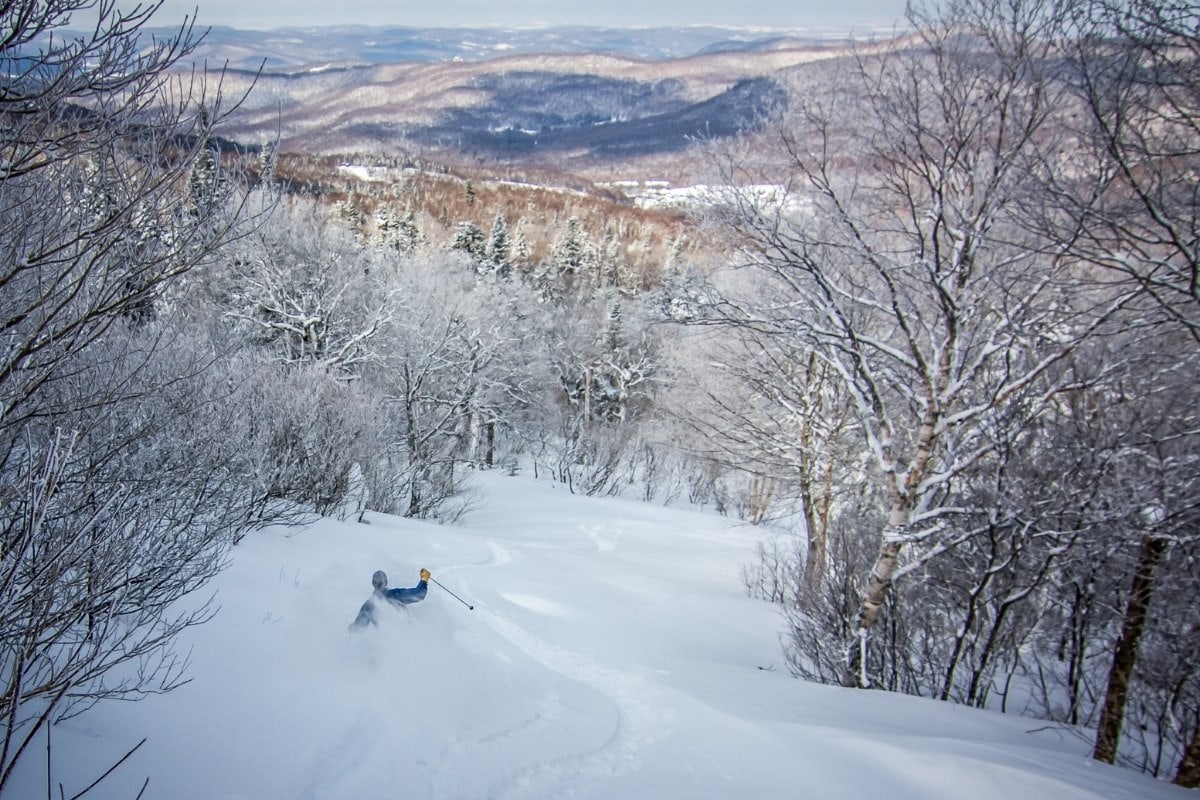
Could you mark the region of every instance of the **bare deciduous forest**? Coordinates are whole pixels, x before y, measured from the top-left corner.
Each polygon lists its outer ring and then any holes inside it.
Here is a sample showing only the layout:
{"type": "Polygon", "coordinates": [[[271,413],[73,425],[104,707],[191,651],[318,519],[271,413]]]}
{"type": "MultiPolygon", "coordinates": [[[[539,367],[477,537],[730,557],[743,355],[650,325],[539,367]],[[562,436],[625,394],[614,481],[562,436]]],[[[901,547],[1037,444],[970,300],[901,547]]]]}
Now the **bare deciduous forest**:
{"type": "MultiPolygon", "coordinates": [[[[762,526],[761,559],[742,570],[747,592],[784,610],[786,662],[798,678],[923,696],[1061,723],[1094,733],[1094,758],[1200,787],[1200,408],[1200,14],[1188,1],[965,0],[912,6],[905,36],[771,74],[780,96],[736,134],[700,138],[669,160],[693,185],[685,206],[637,204],[597,165],[434,160],[417,154],[300,152],[221,138],[246,98],[214,74],[182,70],[200,35],[187,26],[149,48],[140,36],[155,9],[121,12],[105,0],[30,0],[3,6],[0,82],[0,788],[46,727],[106,700],[166,691],[185,679],[187,658],[171,646],[177,632],[205,621],[207,608],[179,615],[172,603],[218,573],[239,541],[265,525],[378,511],[452,523],[471,503],[475,470],[532,471],[578,492],[705,508],[762,526]],[[87,35],[61,34],[70,15],[98,6],[101,22],[87,35]]],[[[630,160],[648,170],[661,155],[630,160]]]]}

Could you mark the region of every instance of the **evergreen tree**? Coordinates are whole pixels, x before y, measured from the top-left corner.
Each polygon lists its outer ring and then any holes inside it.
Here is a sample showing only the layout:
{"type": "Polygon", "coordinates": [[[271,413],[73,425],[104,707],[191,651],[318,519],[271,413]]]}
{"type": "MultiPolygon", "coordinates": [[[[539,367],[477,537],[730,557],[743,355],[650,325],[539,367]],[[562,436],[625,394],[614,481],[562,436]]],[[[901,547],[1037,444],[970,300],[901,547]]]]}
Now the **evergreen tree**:
{"type": "Polygon", "coordinates": [[[211,138],[212,124],[206,107],[202,106],[198,110],[195,122],[195,129],[203,139],[203,144],[197,154],[188,179],[188,185],[194,214],[202,216],[217,206],[221,199],[223,186],[217,149],[211,138]]]}
{"type": "Polygon", "coordinates": [[[553,260],[560,273],[576,275],[589,270],[595,263],[595,256],[592,246],[577,217],[573,216],[569,219],[565,230],[555,243],[552,253],[553,260]]]}
{"type": "Polygon", "coordinates": [[[494,272],[502,277],[507,277],[511,271],[510,252],[510,246],[507,222],[503,214],[496,214],[486,252],[487,258],[494,272]]]}
{"type": "Polygon", "coordinates": [[[396,230],[395,246],[403,253],[412,254],[424,244],[424,238],[416,223],[414,210],[410,201],[406,206],[405,210],[398,223],[396,230]]]}
{"type": "Polygon", "coordinates": [[[365,215],[357,206],[355,195],[351,194],[346,200],[335,203],[334,208],[335,213],[339,219],[343,220],[350,228],[356,232],[360,232],[366,221],[365,215]]]}
{"type": "Polygon", "coordinates": [[[681,260],[683,247],[683,239],[681,234],[672,241],[671,247],[664,265],[664,272],[668,275],[678,274],[682,269],[682,264],[681,260]]]}
{"type": "Polygon", "coordinates": [[[454,237],[450,246],[450,250],[459,250],[467,253],[477,265],[481,264],[486,260],[485,241],[482,232],[473,221],[463,221],[457,226],[454,237]]]}
{"type": "Polygon", "coordinates": [[[392,245],[399,227],[399,220],[391,206],[385,205],[380,205],[375,214],[375,225],[380,241],[386,245],[392,245]]]}
{"type": "Polygon", "coordinates": [[[512,238],[511,259],[511,263],[518,265],[527,265],[531,256],[531,250],[525,235],[524,230],[523,221],[519,221],[512,238]]]}
{"type": "Polygon", "coordinates": [[[270,190],[275,187],[275,172],[277,161],[277,150],[275,142],[268,142],[263,144],[259,152],[258,162],[259,174],[259,183],[263,188],[270,190]]]}
{"type": "Polygon", "coordinates": [[[79,204],[80,215],[92,225],[105,225],[121,210],[116,194],[117,187],[110,178],[104,164],[93,160],[84,171],[85,182],[79,204]]]}
{"type": "Polygon", "coordinates": [[[623,243],[624,239],[619,232],[610,232],[606,238],[604,246],[603,263],[600,268],[603,282],[609,282],[624,294],[631,295],[637,292],[639,281],[639,276],[634,264],[628,259],[623,243]]]}
{"type": "Polygon", "coordinates": [[[376,226],[381,244],[407,255],[412,255],[423,243],[423,237],[416,225],[414,212],[410,202],[402,215],[398,217],[391,206],[381,206],[376,215],[376,226]]]}

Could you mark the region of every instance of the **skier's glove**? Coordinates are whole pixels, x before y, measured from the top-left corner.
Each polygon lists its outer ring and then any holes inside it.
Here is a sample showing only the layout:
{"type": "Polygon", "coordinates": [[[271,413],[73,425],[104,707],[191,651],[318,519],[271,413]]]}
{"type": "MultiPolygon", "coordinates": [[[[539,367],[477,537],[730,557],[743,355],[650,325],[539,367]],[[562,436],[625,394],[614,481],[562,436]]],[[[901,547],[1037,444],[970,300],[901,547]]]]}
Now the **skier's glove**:
{"type": "Polygon", "coordinates": [[[422,568],[420,571],[420,581],[427,581],[431,578],[431,574],[428,569],[422,568]]]}

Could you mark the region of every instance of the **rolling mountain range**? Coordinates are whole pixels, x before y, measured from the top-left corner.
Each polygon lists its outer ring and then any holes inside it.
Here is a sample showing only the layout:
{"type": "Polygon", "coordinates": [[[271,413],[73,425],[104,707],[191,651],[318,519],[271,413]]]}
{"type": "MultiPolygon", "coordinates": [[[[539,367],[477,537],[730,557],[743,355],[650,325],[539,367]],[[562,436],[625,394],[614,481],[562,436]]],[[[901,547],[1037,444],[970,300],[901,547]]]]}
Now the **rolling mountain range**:
{"type": "Polygon", "coordinates": [[[787,71],[845,56],[848,40],[702,28],[653,29],[435,30],[335,28],[268,32],[213,30],[195,55],[211,69],[218,61],[227,63],[221,86],[225,98],[245,97],[219,131],[224,138],[251,145],[279,138],[281,151],[329,154],[357,152],[414,155],[448,163],[537,165],[576,173],[596,165],[680,153],[697,139],[727,137],[752,128],[784,102],[787,71]]]}

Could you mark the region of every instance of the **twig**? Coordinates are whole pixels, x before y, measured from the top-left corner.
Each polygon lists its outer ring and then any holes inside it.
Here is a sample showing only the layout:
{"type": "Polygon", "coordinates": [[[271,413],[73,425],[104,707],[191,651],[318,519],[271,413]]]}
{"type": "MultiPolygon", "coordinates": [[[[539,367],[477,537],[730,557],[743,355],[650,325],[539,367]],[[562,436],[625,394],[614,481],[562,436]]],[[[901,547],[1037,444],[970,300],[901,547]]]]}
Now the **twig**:
{"type": "MultiPolygon", "coordinates": [[[[89,785],[78,793],[72,796],[69,800],[77,800],[96,786],[112,773],[146,742],[147,738],[144,737],[140,742],[131,749],[94,781],[89,785]]],[[[148,777],[142,789],[138,796],[140,798],[145,789],[148,784],[149,779],[148,777]]],[[[60,795],[63,790],[60,783],[60,795]]]]}

